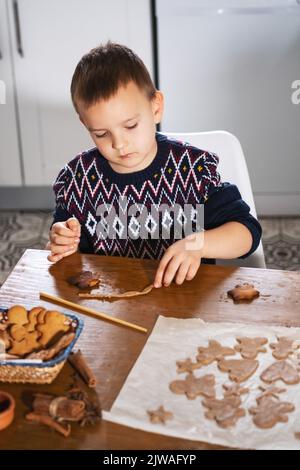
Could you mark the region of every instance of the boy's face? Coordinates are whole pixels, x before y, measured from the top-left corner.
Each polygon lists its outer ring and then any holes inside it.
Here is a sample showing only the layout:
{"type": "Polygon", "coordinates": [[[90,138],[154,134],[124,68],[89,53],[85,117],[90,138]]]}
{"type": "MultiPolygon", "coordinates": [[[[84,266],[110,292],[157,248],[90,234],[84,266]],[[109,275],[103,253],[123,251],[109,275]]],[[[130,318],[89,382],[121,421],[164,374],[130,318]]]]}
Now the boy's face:
{"type": "Polygon", "coordinates": [[[88,108],[78,105],[80,119],[89,131],[93,140],[100,152],[108,161],[113,169],[119,173],[129,173],[142,170],[151,164],[156,154],[157,150],[157,144],[155,139],[156,125],[161,120],[163,109],[163,96],[161,92],[157,92],[153,100],[149,101],[147,97],[138,87],[134,82],[130,82],[125,86],[120,87],[114,96],[105,101],[101,100],[88,108]]]}

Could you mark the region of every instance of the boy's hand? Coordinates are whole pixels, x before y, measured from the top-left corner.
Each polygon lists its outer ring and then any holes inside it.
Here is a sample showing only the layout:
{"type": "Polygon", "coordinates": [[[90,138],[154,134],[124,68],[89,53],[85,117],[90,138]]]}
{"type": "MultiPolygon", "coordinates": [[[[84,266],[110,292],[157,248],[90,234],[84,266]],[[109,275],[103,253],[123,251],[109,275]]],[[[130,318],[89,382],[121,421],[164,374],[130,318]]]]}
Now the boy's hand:
{"type": "Polygon", "coordinates": [[[176,275],[176,284],[181,285],[186,280],[192,280],[195,276],[199,268],[203,254],[203,232],[196,233],[176,242],[167,249],[159,264],[154,281],[154,287],[169,286],[176,275]]]}
{"type": "Polygon", "coordinates": [[[81,227],[78,221],[74,216],[66,221],[62,222],[58,222],[53,225],[51,229],[49,237],[50,240],[45,248],[51,250],[51,254],[46,258],[52,262],[56,262],[63,258],[72,254],[77,251],[80,240],[81,227]]]}

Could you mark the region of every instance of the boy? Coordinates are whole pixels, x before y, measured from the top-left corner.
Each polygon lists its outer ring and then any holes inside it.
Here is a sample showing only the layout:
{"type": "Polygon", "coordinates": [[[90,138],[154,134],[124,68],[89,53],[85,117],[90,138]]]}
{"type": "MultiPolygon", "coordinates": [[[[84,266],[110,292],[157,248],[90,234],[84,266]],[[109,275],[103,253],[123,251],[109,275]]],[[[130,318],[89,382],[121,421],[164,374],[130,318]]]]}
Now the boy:
{"type": "Polygon", "coordinates": [[[261,228],[257,220],[250,215],[248,206],[242,199],[236,186],[221,182],[217,171],[218,157],[212,153],[204,151],[156,132],[156,126],[162,119],[164,99],[163,94],[155,89],[145,65],[133,51],[124,46],[110,42],[92,50],[81,59],[76,68],[72,79],[71,90],[72,101],[81,121],[90,133],[96,147],[77,156],[62,169],[53,186],[56,197],[56,208],[48,246],[52,253],[47,258],[53,263],[77,251],[107,255],[160,259],[154,282],[155,287],[168,286],[174,279],[178,285],[194,278],[201,262],[213,263],[215,258],[228,259],[248,256],[257,249],[261,236],[261,228]],[[186,237],[177,240],[175,225],[179,220],[184,228],[187,218],[194,228],[186,237]],[[204,230],[195,230],[195,216],[200,204],[204,204],[204,230]],[[149,213],[150,208],[164,207],[156,221],[149,213]],[[190,212],[183,211],[179,217],[174,208],[188,208],[190,212]],[[165,237],[161,235],[168,227],[170,235],[165,237]],[[139,216],[132,212],[132,208],[139,210],[139,216]],[[147,234],[143,237],[139,236],[141,229],[147,234]],[[149,210],[142,219],[143,209],[149,210]],[[160,235],[151,238],[153,232],[160,235]]]}

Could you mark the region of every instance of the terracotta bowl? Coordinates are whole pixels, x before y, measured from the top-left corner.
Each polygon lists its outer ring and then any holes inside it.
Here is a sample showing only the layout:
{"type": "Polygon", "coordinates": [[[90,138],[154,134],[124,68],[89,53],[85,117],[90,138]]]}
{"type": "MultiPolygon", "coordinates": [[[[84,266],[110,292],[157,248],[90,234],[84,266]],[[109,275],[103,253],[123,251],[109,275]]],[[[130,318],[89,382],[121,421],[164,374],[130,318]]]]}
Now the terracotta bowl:
{"type": "Polygon", "coordinates": [[[3,391],[0,391],[0,431],[4,429],[9,426],[12,422],[14,417],[15,401],[13,397],[9,394],[3,391]]]}

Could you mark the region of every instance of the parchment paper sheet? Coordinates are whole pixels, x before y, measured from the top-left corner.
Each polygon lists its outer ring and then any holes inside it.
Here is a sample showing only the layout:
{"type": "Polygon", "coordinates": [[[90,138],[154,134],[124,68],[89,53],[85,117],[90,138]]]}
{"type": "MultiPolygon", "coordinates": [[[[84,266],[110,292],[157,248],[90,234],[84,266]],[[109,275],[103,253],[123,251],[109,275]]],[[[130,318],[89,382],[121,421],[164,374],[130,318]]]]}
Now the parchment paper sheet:
{"type": "MultiPolygon", "coordinates": [[[[270,429],[259,429],[254,424],[247,408],[256,405],[255,397],[260,394],[259,385],[266,385],[259,378],[262,371],[275,361],[268,343],[276,342],[276,336],[286,336],[300,341],[300,328],[292,328],[231,323],[206,323],[199,319],[183,319],[167,318],[160,316],[142,352],[129,375],[110,411],[102,413],[106,420],[146,431],[177,437],[241,448],[270,449],[300,449],[300,440],[295,438],[294,432],[300,432],[300,384],[286,385],[281,381],[277,381],[276,385],[281,388],[286,388],[287,391],[279,395],[281,400],[293,402],[296,411],[287,414],[289,423],[279,423],[270,429]],[[238,420],[235,426],[223,430],[215,422],[204,417],[205,409],[201,403],[204,397],[198,397],[194,400],[188,400],[185,395],[176,395],[169,390],[169,383],[174,380],[184,380],[186,373],[177,373],[176,361],[190,357],[194,362],[199,346],[208,346],[208,339],[215,339],[223,345],[232,347],[237,344],[235,338],[241,336],[254,337],[259,336],[268,338],[267,353],[259,353],[258,358],[260,364],[255,374],[242,384],[250,389],[249,394],[241,395],[242,405],[246,410],[246,416],[238,420]],[[151,424],[146,410],[156,410],[161,404],[175,416],[164,424],[151,424]]],[[[211,373],[215,374],[216,382],[216,397],[221,399],[223,390],[221,385],[230,383],[227,373],[220,372],[216,362],[193,371],[196,378],[211,373]]],[[[226,358],[241,359],[240,352],[226,358]]]]}

